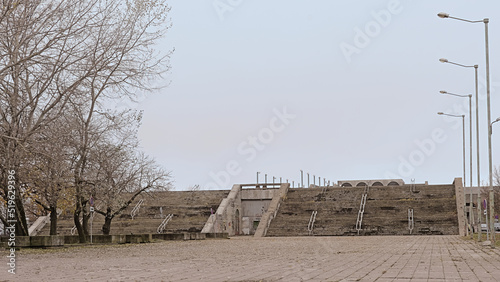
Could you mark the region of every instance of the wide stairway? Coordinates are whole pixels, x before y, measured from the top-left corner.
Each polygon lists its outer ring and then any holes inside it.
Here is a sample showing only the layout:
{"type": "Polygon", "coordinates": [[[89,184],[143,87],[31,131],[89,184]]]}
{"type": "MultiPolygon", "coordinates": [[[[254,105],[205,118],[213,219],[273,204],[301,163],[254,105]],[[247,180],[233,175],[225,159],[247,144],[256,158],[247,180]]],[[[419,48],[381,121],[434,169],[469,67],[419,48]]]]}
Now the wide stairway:
{"type": "Polygon", "coordinates": [[[381,235],[458,234],[458,221],[454,185],[405,185],[399,186],[345,187],[347,188],[331,187],[327,188],[290,189],[286,199],[282,204],[276,218],[272,221],[266,236],[299,236],[314,235],[318,236],[337,235],[381,235]]]}
{"type": "MultiPolygon", "coordinates": [[[[211,214],[211,210],[216,211],[220,203],[228,194],[230,190],[214,190],[212,191],[173,191],[152,193],[141,195],[134,200],[130,206],[112,220],[110,234],[128,234],[157,233],[159,225],[168,217],[171,217],[161,231],[163,233],[188,232],[200,232],[211,214]],[[135,213],[131,212],[135,209],[135,213]]],[[[71,230],[74,226],[72,215],[63,215],[58,218],[58,235],[72,235],[71,230]]],[[[96,213],[93,220],[93,234],[102,234],[101,228],[104,223],[104,216],[96,213]]],[[[38,235],[49,235],[50,222],[42,230],[38,235]]],[[[96,207],[99,207],[99,201],[96,200],[96,207]]]]}

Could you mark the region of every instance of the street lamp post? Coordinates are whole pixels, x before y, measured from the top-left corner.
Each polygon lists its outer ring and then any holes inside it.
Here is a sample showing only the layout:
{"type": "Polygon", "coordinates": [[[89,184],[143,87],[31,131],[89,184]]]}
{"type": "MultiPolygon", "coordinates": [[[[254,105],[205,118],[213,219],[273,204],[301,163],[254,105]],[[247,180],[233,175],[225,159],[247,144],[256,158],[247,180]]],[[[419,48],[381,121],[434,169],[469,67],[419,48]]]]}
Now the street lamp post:
{"type": "MultiPolygon", "coordinates": [[[[462,118],[463,130],[463,174],[465,180],[466,171],[465,173],[465,170],[465,148],[465,115],[457,115],[449,114],[441,112],[438,112],[438,115],[443,115],[453,117],[460,117],[462,118]]],[[[465,188],[464,190],[464,201],[463,206],[464,204],[464,211],[465,209],[465,188]]],[[[468,229],[465,230],[468,232],[468,229]]],[[[465,187],[465,185],[463,186],[465,187]]]]}
{"type": "MultiPolygon", "coordinates": [[[[476,125],[476,142],[477,174],[477,190],[478,188],[477,197],[477,222],[478,242],[481,242],[482,238],[481,222],[482,214],[481,208],[480,208],[482,204],[481,199],[481,191],[480,187],[481,185],[480,180],[481,182],[480,169],[480,150],[479,127],[479,113],[478,82],[478,64],[472,65],[465,65],[450,61],[446,59],[442,58],[438,60],[443,63],[448,63],[462,67],[469,68],[473,67],[475,72],[475,103],[476,125]]],[[[472,188],[472,166],[471,168],[471,190],[472,188]]],[[[472,202],[472,194],[471,196],[471,204],[472,202]]],[[[471,162],[472,164],[472,157],[471,162]]],[[[472,126],[471,129],[472,132],[472,126]]],[[[472,149],[471,152],[472,155],[472,149]]]]}
{"type": "MultiPolygon", "coordinates": [[[[490,97],[490,83],[489,60],[489,49],[488,28],[489,18],[484,18],[483,20],[479,20],[473,21],[460,18],[453,17],[446,13],[440,12],[437,17],[444,18],[449,18],[467,22],[470,23],[478,23],[483,22],[485,25],[485,48],[486,70],[487,110],[487,118],[488,126],[491,127],[490,97]]],[[[490,211],[489,218],[490,218],[489,227],[490,231],[494,232],[494,192],[493,188],[492,161],[492,151],[491,134],[491,130],[488,130],[488,146],[489,168],[489,207],[490,211]]],[[[495,249],[495,236],[492,236],[491,243],[491,247],[495,249]]]]}
{"type": "MultiPolygon", "coordinates": [[[[469,206],[469,223],[471,226],[471,237],[473,233],[472,227],[473,223],[472,196],[472,187],[473,183],[472,174],[473,174],[472,167],[472,96],[471,94],[467,95],[461,95],[441,90],[440,93],[446,95],[450,95],[463,98],[469,98],[469,120],[470,144],[470,157],[469,155],[470,161],[470,189],[469,193],[470,197],[469,206]]],[[[465,178],[464,181],[464,187],[466,186],[465,182],[465,178]]]]}

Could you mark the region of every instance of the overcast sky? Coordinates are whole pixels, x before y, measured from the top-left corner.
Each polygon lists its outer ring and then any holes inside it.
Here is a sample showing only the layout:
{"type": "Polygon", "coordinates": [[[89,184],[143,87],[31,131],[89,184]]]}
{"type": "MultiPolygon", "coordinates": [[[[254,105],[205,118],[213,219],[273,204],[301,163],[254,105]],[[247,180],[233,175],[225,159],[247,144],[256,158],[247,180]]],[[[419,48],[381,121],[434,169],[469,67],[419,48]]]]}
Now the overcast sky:
{"type": "MultiPolygon", "coordinates": [[[[484,23],[471,24],[455,20],[437,18],[436,13],[446,12],[453,16],[475,20],[490,18],[490,56],[492,119],[500,118],[500,1],[424,1],[394,0],[373,1],[287,0],[264,1],[226,0],[171,0],[172,27],[158,47],[161,51],[176,48],[171,60],[172,71],[165,79],[170,85],[142,100],[138,107],[145,111],[140,136],[143,149],[173,174],[176,190],[183,190],[198,184],[203,189],[226,189],[237,183],[255,183],[257,171],[261,172],[260,183],[268,173],[268,182],[273,176],[298,183],[301,170],[312,175],[330,180],[402,178],[408,184],[413,178],[418,184],[427,181],[432,184],[450,183],[463,175],[461,119],[438,116],[439,111],[460,115],[467,114],[467,183],[469,183],[469,150],[468,99],[440,95],[439,90],[462,94],[474,93],[474,70],[438,62],[440,57],[466,65],[479,64],[481,173],[482,181],[488,178],[484,23]]],[[[500,165],[500,122],[494,125],[493,142],[493,163],[500,165]]],[[[474,133],[474,186],[477,182],[475,138],[474,133]]]]}

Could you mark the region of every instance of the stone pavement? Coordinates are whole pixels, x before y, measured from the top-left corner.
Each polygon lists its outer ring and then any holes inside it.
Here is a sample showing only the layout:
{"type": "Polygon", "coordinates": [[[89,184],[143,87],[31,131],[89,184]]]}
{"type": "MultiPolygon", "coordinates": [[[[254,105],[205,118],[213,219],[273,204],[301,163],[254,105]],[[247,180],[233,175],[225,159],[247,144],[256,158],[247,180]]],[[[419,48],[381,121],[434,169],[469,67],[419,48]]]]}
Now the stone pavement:
{"type": "Polygon", "coordinates": [[[0,264],[0,281],[141,281],[500,281],[500,250],[482,247],[471,241],[464,240],[457,236],[369,236],[367,237],[271,237],[264,238],[238,237],[227,240],[181,241],[166,241],[148,244],[76,247],[43,250],[29,249],[17,251],[17,275],[8,274],[6,269],[7,254],[3,249],[0,253],[5,263],[0,264]]]}

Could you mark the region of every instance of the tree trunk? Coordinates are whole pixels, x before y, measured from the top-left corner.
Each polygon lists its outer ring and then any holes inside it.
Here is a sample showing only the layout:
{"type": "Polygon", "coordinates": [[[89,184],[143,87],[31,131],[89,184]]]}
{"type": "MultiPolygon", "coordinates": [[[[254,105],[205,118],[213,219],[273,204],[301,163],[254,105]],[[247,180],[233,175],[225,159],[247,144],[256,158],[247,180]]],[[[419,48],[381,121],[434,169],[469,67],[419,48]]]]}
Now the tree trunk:
{"type": "Polygon", "coordinates": [[[57,217],[58,219],[57,212],[57,207],[55,206],[50,206],[50,235],[57,235],[57,217]]]}
{"type": "Polygon", "coordinates": [[[82,224],[83,230],[85,236],[89,236],[89,218],[90,218],[88,213],[86,213],[85,208],[84,206],[83,213],[83,220],[82,224]]]}
{"type": "Polygon", "coordinates": [[[74,222],[78,232],[79,240],[80,243],[86,243],[86,237],[81,223],[80,222],[80,214],[82,209],[79,195],[80,191],[80,189],[77,185],[76,191],[77,195],[76,196],[76,207],[74,213],[74,222]]]}
{"type": "Polygon", "coordinates": [[[20,200],[20,194],[16,188],[16,196],[17,194],[15,201],[16,207],[16,215],[17,219],[16,226],[16,230],[15,232],[17,236],[29,236],[27,220],[26,222],[26,216],[24,208],[24,204],[23,203],[21,198],[20,200]]]}
{"type": "Polygon", "coordinates": [[[103,234],[105,235],[109,235],[110,233],[110,228],[113,217],[108,213],[105,218],[105,222],[102,227],[103,234]]]}

